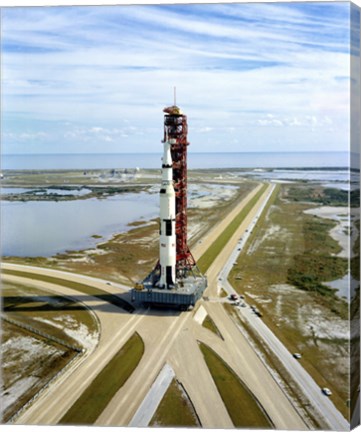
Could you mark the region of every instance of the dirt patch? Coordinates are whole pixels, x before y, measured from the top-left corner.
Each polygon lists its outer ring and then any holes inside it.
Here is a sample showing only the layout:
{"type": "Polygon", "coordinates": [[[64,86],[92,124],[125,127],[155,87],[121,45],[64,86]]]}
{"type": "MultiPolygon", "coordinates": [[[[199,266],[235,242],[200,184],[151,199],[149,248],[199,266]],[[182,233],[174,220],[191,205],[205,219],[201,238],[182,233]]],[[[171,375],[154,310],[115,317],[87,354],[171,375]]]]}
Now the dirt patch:
{"type": "Polygon", "coordinates": [[[2,356],[4,360],[2,363],[2,375],[3,383],[1,396],[3,407],[3,421],[7,422],[11,416],[27,402],[57,374],[77,353],[58,344],[50,343],[44,339],[5,321],[2,321],[2,356]]]}

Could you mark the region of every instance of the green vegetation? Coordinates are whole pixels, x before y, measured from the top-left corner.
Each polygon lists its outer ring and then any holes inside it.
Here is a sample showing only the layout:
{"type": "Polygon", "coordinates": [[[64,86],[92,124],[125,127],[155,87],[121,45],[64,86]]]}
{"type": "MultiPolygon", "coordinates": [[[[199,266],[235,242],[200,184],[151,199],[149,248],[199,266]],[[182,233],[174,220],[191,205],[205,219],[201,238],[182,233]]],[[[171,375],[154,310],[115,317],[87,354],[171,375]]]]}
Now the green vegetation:
{"type": "MultiPolygon", "coordinates": [[[[335,221],[305,214],[304,210],[308,208],[306,204],[286,203],[279,198],[280,187],[277,187],[252,233],[239,261],[231,273],[231,280],[235,286],[254,286],[257,281],[261,288],[276,284],[283,284],[288,283],[301,289],[325,297],[319,300],[321,304],[328,305],[330,309],[343,318],[347,316],[347,305],[336,296],[334,290],[322,283],[344,277],[347,270],[347,259],[335,256],[341,249],[337,241],[329,235],[329,231],[336,225],[335,221]],[[266,230],[270,228],[270,224],[278,228],[278,234],[269,235],[266,230]],[[238,282],[240,273],[242,277],[242,282],[238,282]]],[[[296,187],[283,186],[283,196],[289,197],[289,190],[296,187]]],[[[309,187],[303,187],[306,191],[309,187]]]]}
{"type": "MultiPolygon", "coordinates": [[[[323,283],[343,277],[346,270],[346,260],[335,255],[341,250],[338,244],[329,234],[329,230],[335,225],[334,221],[303,213],[312,205],[288,200],[288,190],[295,185],[281,185],[276,196],[272,197],[273,202],[259,220],[229,277],[230,282],[239,293],[244,295],[247,302],[255,304],[263,314],[263,319],[266,324],[290,351],[302,353],[302,364],[321,387],[328,386],[333,392],[332,400],[343,415],[349,415],[344,401],[349,398],[348,371],[346,365],[349,354],[349,348],[346,335],[335,334],[335,328],[343,328],[344,320],[348,318],[348,304],[323,283]],[[326,322],[330,325],[319,330],[321,322],[326,322]],[[236,279],[240,274],[242,279],[236,279]]],[[[304,185],[305,190],[310,187],[304,185]]]]}
{"type": "Polygon", "coordinates": [[[59,424],[93,424],[105,408],[116,393],[124,384],[138,365],[144,353],[144,342],[136,332],[102,370],[78,399],[75,403],[61,419],[59,424]]]}
{"type": "Polygon", "coordinates": [[[51,189],[55,187],[53,186],[38,187],[25,192],[20,193],[6,194],[2,195],[2,200],[11,201],[19,201],[23,202],[30,201],[51,201],[56,202],[65,201],[84,200],[92,198],[103,199],[113,195],[117,195],[123,193],[137,193],[146,190],[147,186],[139,186],[133,185],[131,186],[115,186],[96,188],[98,187],[87,186],[87,189],[90,189],[89,193],[85,194],[75,194],[79,187],[60,186],[56,186],[56,189],[60,189],[66,191],[74,191],[74,194],[60,194],[51,192],[51,189]]]}
{"type": "Polygon", "coordinates": [[[339,206],[348,206],[349,192],[344,190],[333,188],[327,188],[311,186],[306,187],[302,186],[293,186],[289,188],[287,195],[287,199],[296,202],[311,202],[318,203],[322,205],[339,206]]]}
{"type": "Polygon", "coordinates": [[[35,280],[38,280],[74,289],[83,293],[94,296],[124,309],[129,312],[134,312],[134,307],[130,304],[118,296],[113,295],[106,292],[98,288],[72,281],[50,276],[22,271],[4,269],[1,271],[5,274],[9,274],[17,276],[24,277],[35,280]]]}
{"type": "Polygon", "coordinates": [[[143,225],[147,223],[147,221],[143,220],[137,220],[139,221],[134,221],[127,224],[129,226],[134,227],[138,227],[143,225]]]}
{"type": "MultiPolygon", "coordinates": [[[[359,282],[357,287],[356,287],[354,296],[351,301],[350,309],[351,331],[351,373],[353,378],[351,381],[351,414],[357,406],[359,393],[360,373],[360,344],[359,331],[356,331],[356,328],[359,328],[360,312],[360,286],[359,282]]],[[[350,267],[351,275],[355,280],[360,281],[360,220],[356,219],[352,227],[351,234],[352,232],[351,241],[353,245],[352,248],[354,255],[351,259],[350,267]]]]}
{"type": "Polygon", "coordinates": [[[235,427],[240,428],[252,428],[269,429],[273,426],[269,418],[257,400],[247,387],[227,364],[210,348],[207,345],[200,343],[200,347],[208,367],[222,399],[235,427]]]}
{"type": "Polygon", "coordinates": [[[304,221],[303,228],[304,248],[302,254],[297,254],[294,256],[293,263],[288,270],[288,275],[287,279],[289,283],[305,291],[312,291],[325,296],[335,296],[334,290],[322,284],[322,282],[335,280],[343,277],[347,270],[347,260],[334,256],[329,255],[340,252],[340,246],[335,240],[330,237],[329,232],[337,223],[327,219],[322,219],[310,216],[306,216],[304,221]]]}
{"type": "Polygon", "coordinates": [[[201,272],[205,273],[218,255],[228,242],[248,214],[251,209],[252,209],[266,189],[268,185],[263,185],[261,189],[258,192],[247,204],[226,228],[212,244],[200,258],[198,261],[198,266],[201,272]]]}
{"type": "Polygon", "coordinates": [[[351,231],[351,243],[353,244],[352,248],[353,254],[353,256],[350,261],[350,268],[351,274],[353,278],[359,281],[360,279],[360,221],[359,219],[354,222],[354,226],[352,226],[351,231]]]}
{"type": "Polygon", "coordinates": [[[294,257],[294,266],[288,270],[288,282],[293,285],[302,290],[315,292],[324,296],[335,296],[335,290],[324,285],[321,281],[331,281],[341,278],[347,270],[347,259],[341,260],[340,258],[329,256],[321,256],[308,252],[294,257]]]}
{"type": "Polygon", "coordinates": [[[355,208],[359,208],[360,206],[360,189],[354,189],[356,190],[351,190],[350,195],[350,206],[355,208]]]}
{"type": "Polygon", "coordinates": [[[212,319],[208,314],[201,325],[214,333],[223,339],[223,338],[219,330],[212,319]]]}
{"type": "Polygon", "coordinates": [[[157,409],[150,423],[150,426],[175,427],[199,427],[200,425],[193,407],[189,399],[181,385],[177,380],[173,379],[157,409]]]}

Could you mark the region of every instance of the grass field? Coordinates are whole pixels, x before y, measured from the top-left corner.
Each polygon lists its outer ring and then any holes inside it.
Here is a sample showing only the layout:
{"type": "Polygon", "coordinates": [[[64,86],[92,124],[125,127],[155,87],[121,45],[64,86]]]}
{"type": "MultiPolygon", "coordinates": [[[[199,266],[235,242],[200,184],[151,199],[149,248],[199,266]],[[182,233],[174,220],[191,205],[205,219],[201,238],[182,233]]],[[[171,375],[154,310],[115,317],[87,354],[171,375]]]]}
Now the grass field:
{"type": "Polygon", "coordinates": [[[321,186],[317,186],[307,185],[300,184],[289,187],[287,193],[287,198],[292,201],[297,202],[309,202],[316,203],[322,205],[344,206],[348,206],[348,191],[340,189],[330,188],[325,188],[321,186]]]}
{"type": "Polygon", "coordinates": [[[144,352],[144,345],[143,341],[139,335],[135,333],[101,371],[66,414],[62,418],[58,424],[78,425],[82,424],[89,425],[93,424],[105,408],[115,394],[125,383],[137,366],[144,352]]]}
{"type": "Polygon", "coordinates": [[[272,428],[272,423],[263,409],[250,391],[246,386],[225,362],[211,349],[207,345],[200,343],[200,347],[208,367],[222,399],[235,427],[238,428],[252,428],[267,429],[272,428]]]}
{"type": "Polygon", "coordinates": [[[223,339],[223,338],[219,330],[216,325],[212,319],[209,315],[207,315],[204,320],[202,324],[202,326],[211,331],[223,339]]]}
{"type": "Polygon", "coordinates": [[[179,382],[177,380],[173,379],[157,409],[149,425],[152,427],[197,427],[201,426],[194,411],[193,407],[179,382]]]}

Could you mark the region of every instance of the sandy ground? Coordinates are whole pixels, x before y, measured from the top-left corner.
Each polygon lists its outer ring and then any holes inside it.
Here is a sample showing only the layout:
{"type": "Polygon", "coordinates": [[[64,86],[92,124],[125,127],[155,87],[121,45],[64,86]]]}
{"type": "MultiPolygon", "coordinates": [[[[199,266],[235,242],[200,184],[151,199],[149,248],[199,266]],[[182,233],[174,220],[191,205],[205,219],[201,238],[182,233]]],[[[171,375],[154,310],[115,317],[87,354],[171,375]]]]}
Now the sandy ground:
{"type": "Polygon", "coordinates": [[[7,379],[6,388],[2,388],[1,401],[1,406],[4,411],[21,397],[32,387],[39,381],[39,377],[33,375],[25,377],[19,374],[19,365],[22,369],[32,369],[41,362],[46,362],[48,358],[53,358],[61,355],[64,352],[53,346],[48,345],[46,342],[30,335],[14,336],[2,343],[2,369],[6,374],[7,379]]]}

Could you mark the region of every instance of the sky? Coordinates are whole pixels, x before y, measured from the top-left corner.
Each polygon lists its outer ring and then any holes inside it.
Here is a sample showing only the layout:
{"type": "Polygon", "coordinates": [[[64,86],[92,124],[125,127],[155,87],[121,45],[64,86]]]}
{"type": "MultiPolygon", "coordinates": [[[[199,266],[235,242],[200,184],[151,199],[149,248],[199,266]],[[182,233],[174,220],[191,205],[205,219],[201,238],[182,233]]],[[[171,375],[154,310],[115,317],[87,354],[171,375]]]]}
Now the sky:
{"type": "Polygon", "coordinates": [[[2,8],[1,22],[2,86],[2,119],[1,141],[3,154],[80,153],[161,153],[163,108],[173,104],[173,87],[177,87],[177,103],[188,117],[190,152],[348,151],[350,141],[350,3],[325,3],[194,4],[178,5],[2,8]]]}

